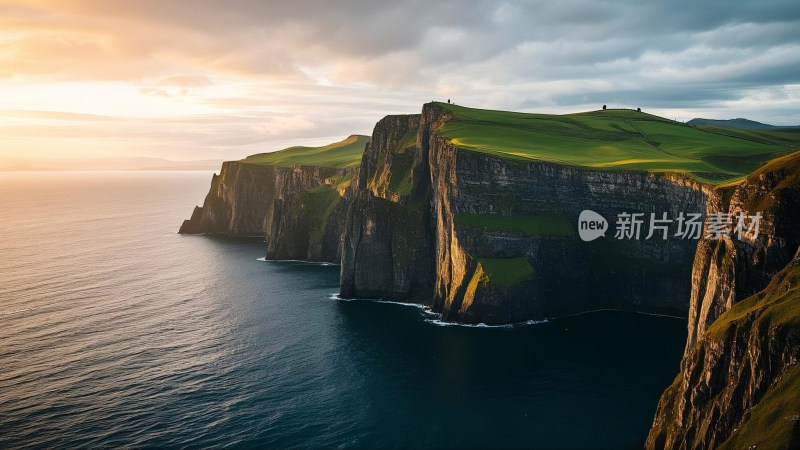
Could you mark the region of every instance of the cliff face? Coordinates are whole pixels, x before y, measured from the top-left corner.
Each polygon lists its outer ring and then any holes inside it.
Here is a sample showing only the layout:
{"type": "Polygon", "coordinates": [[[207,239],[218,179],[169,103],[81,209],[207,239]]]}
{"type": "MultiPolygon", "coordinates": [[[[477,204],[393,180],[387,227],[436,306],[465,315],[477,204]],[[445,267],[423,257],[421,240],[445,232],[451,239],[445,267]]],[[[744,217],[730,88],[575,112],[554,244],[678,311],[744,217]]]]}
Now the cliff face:
{"type": "Polygon", "coordinates": [[[605,238],[583,243],[577,236],[577,219],[581,211],[588,208],[605,216],[612,225],[621,212],[666,213],[673,219],[680,212],[703,212],[709,191],[701,185],[678,175],[655,175],[642,172],[595,170],[530,161],[505,159],[486,154],[458,149],[436,133],[452,113],[434,104],[428,104],[420,116],[390,116],[378,123],[363,158],[345,233],[342,266],[342,297],[379,297],[425,302],[449,321],[504,323],[537,319],[602,307],[685,314],[688,306],[691,270],[696,240],[648,238],[646,226],[638,240],[615,240],[613,228],[605,238]]]}
{"type": "Polygon", "coordinates": [[[736,448],[756,444],[798,445],[800,433],[800,308],[800,252],[800,154],[785,157],[754,173],[739,186],[713,190],[680,175],[601,170],[498,157],[461,149],[436,133],[452,113],[436,105],[426,105],[421,116],[390,116],[378,123],[363,159],[347,219],[341,269],[342,297],[377,297],[426,303],[449,321],[507,323],[602,308],[616,308],[690,315],[687,351],[674,384],[663,394],[647,444],[649,448],[707,448],[721,445],[736,448]],[[623,212],[664,213],[670,218],[703,211],[761,216],[758,238],[752,232],[720,240],[647,237],[648,229],[643,227],[640,239],[614,240],[613,222],[623,212]],[[577,216],[586,208],[601,214],[612,224],[605,237],[586,243],[577,238],[577,216]]]}
{"type": "Polygon", "coordinates": [[[195,207],[190,219],[184,221],[178,233],[185,234],[223,234],[231,236],[263,236],[265,228],[265,221],[271,213],[271,205],[276,195],[276,185],[267,181],[275,177],[275,168],[271,166],[258,166],[241,163],[237,161],[223,162],[220,174],[213,176],[210,189],[202,207],[195,207]]]}
{"type": "Polygon", "coordinates": [[[356,175],[357,168],[335,169],[306,166],[296,166],[288,174],[286,170],[279,171],[276,178],[277,193],[271,217],[267,217],[266,238],[268,245],[266,258],[275,260],[290,259],[339,263],[341,256],[341,238],[343,234],[347,210],[352,196],[348,192],[347,187],[356,175]]]}
{"type": "Polygon", "coordinates": [[[344,221],[344,212],[347,208],[346,187],[356,174],[356,168],[340,169],[310,166],[281,167],[277,166],[248,164],[234,161],[223,163],[220,175],[214,175],[209,192],[202,207],[196,207],[191,218],[183,223],[179,232],[185,234],[222,234],[230,236],[258,236],[267,238],[267,259],[296,259],[339,263],[341,252],[340,239],[343,233],[344,221]]]}
{"type": "Polygon", "coordinates": [[[800,193],[794,180],[796,176],[793,156],[784,158],[752,175],[743,183],[734,188],[716,189],[709,199],[707,213],[721,212],[730,214],[734,217],[741,213],[748,215],[763,214],[757,239],[726,238],[719,240],[703,239],[699,242],[692,273],[692,288],[689,315],[689,331],[685,354],[689,351],[710,324],[735,303],[763,289],[778,271],[782,269],[791,258],[800,243],[800,233],[797,229],[800,217],[800,193]]]}
{"type": "Polygon", "coordinates": [[[420,115],[386,116],[377,124],[363,157],[357,182],[352,187],[353,200],[347,216],[341,265],[341,293],[342,297],[383,298],[404,301],[424,302],[429,300],[432,289],[435,270],[433,256],[433,237],[430,227],[430,211],[428,205],[429,189],[427,162],[422,156],[418,134],[420,115]]]}
{"type": "Polygon", "coordinates": [[[703,449],[710,448],[796,448],[800,443],[800,368],[797,364],[800,353],[800,313],[797,309],[800,294],[800,252],[789,265],[775,277],[767,289],[741,302],[719,317],[690,349],[683,361],[681,372],[661,398],[647,444],[647,448],[703,449]]]}
{"type": "Polygon", "coordinates": [[[583,209],[593,210],[608,219],[612,227],[617,215],[624,212],[664,213],[673,218],[680,212],[703,211],[707,195],[699,185],[678,178],[634,172],[604,172],[533,162],[516,162],[457,149],[444,140],[434,138],[430,152],[438,242],[436,298],[446,318],[470,322],[487,321],[495,323],[536,319],[599,308],[615,308],[685,314],[690,287],[689,278],[696,240],[645,238],[649,230],[643,229],[639,240],[615,240],[613,229],[597,241],[583,242],[577,237],[577,219],[583,209]],[[516,278],[506,279],[509,272],[519,274],[516,278]]]}
{"type": "Polygon", "coordinates": [[[695,260],[687,346],[678,377],[662,396],[647,443],[647,448],[709,448],[721,445],[736,448],[765,445],[770,448],[786,448],[800,445],[800,370],[796,364],[800,355],[800,284],[800,153],[776,161],[755,173],[739,186],[714,192],[708,212],[720,211],[753,215],[758,212],[763,213],[758,239],[700,241],[695,260]]]}

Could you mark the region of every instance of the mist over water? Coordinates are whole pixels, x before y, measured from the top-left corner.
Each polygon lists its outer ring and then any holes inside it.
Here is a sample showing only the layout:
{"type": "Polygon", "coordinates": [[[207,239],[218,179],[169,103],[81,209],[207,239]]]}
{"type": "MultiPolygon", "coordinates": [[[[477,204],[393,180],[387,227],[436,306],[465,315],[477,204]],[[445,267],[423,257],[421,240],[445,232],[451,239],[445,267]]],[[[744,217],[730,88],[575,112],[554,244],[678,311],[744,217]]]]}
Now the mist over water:
{"type": "Polygon", "coordinates": [[[112,173],[0,173],[0,393],[0,448],[53,446],[300,447],[627,447],[644,441],[660,394],[677,372],[686,331],[686,321],[627,313],[599,312],[527,326],[503,328],[438,326],[419,308],[387,303],[336,300],[331,297],[338,291],[338,267],[295,262],[263,262],[263,242],[177,235],[175,230],[207,192],[210,172],[124,172],[112,173]]]}

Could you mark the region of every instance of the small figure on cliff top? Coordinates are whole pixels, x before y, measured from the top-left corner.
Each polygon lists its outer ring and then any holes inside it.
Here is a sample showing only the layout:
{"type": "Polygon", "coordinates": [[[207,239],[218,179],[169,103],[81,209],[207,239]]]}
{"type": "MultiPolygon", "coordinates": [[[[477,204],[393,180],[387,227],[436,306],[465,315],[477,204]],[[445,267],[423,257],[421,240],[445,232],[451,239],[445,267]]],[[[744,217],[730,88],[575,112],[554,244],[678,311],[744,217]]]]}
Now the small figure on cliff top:
{"type": "Polygon", "coordinates": [[[449,98],[447,101],[448,104],[451,104],[451,100],[449,98]]]}

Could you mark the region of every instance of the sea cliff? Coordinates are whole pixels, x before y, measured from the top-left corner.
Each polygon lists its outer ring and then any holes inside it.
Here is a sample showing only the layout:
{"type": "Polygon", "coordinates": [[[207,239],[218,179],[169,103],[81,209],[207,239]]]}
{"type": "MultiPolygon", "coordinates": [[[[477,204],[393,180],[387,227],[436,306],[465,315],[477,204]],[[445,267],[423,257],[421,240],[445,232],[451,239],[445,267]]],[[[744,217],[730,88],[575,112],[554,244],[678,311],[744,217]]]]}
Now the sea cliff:
{"type": "Polygon", "coordinates": [[[800,152],[775,161],[751,175],[739,186],[717,189],[710,198],[708,212],[763,214],[758,235],[751,233],[743,239],[702,240],[698,246],[693,270],[688,335],[685,353],[678,376],[662,396],[647,443],[648,448],[692,449],[697,448],[793,448],[800,444],[800,368],[797,364],[800,353],[800,228],[800,152]]]}
{"type": "Polygon", "coordinates": [[[419,132],[420,115],[388,116],[377,123],[363,157],[357,182],[352,185],[353,201],[348,214],[344,237],[344,249],[341,262],[341,296],[345,298],[378,298],[425,303],[430,301],[435,274],[434,253],[435,236],[432,231],[429,203],[428,161],[422,157],[419,132]]]}
{"type": "MultiPolygon", "coordinates": [[[[195,208],[190,219],[184,221],[178,232],[182,234],[217,234],[234,237],[253,236],[266,238],[267,247],[266,258],[271,259],[291,259],[339,263],[341,256],[341,242],[346,214],[350,201],[348,186],[358,172],[355,166],[341,168],[307,165],[282,166],[273,164],[256,164],[240,161],[230,161],[223,164],[219,175],[213,175],[210,189],[202,207],[195,208]]],[[[345,142],[353,140],[351,135],[345,142]]]]}
{"type": "Polygon", "coordinates": [[[673,218],[681,211],[704,211],[709,188],[682,175],[584,168],[533,161],[522,161],[461,149],[437,133],[452,113],[438,104],[426,104],[421,115],[391,116],[378,123],[363,159],[357,183],[353,187],[355,200],[345,229],[341,295],[345,297],[380,297],[426,303],[446,320],[473,323],[506,323],[540,319],[595,309],[610,308],[686,315],[691,288],[690,277],[696,240],[650,239],[619,241],[607,239],[583,243],[576,234],[577,217],[583,209],[590,209],[612,219],[621,212],[666,213],[673,218]]]}

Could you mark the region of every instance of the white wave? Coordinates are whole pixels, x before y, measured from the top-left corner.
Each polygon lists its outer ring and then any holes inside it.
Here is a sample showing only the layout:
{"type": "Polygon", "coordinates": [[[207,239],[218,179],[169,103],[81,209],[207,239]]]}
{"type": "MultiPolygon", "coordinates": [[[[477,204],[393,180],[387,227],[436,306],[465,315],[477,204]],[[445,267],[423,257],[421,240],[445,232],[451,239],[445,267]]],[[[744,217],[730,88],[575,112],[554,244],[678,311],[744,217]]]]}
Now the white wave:
{"type": "Polygon", "coordinates": [[[257,258],[257,261],[264,262],[269,262],[288,263],[286,262],[309,264],[309,265],[328,266],[338,266],[338,264],[327,262],[317,261],[295,260],[288,259],[280,260],[268,259],[265,257],[257,258]]]}
{"type": "Polygon", "coordinates": [[[509,324],[489,325],[484,323],[472,324],[453,322],[447,322],[440,319],[426,319],[425,322],[438,326],[454,326],[474,328],[512,328],[539,324],[548,323],[549,319],[544,319],[540,321],[530,320],[523,322],[509,324]]]}
{"type": "Polygon", "coordinates": [[[453,322],[447,322],[440,319],[426,319],[426,322],[438,326],[454,326],[474,328],[509,328],[514,326],[512,324],[494,325],[488,325],[484,323],[472,324],[453,322]]]}
{"type": "Polygon", "coordinates": [[[328,295],[328,299],[332,300],[349,302],[354,301],[364,301],[378,303],[390,304],[394,304],[404,306],[409,306],[417,308],[423,310],[430,310],[429,307],[420,304],[379,299],[352,298],[342,298],[336,293],[328,295]]]}
{"type": "Polygon", "coordinates": [[[358,301],[365,301],[377,303],[391,304],[414,307],[421,310],[428,318],[424,319],[425,322],[438,326],[457,326],[475,328],[509,328],[547,323],[550,321],[546,318],[540,321],[530,320],[523,322],[509,324],[489,325],[484,323],[472,324],[453,322],[448,322],[441,320],[441,314],[433,312],[430,307],[422,304],[395,301],[380,299],[374,299],[344,298],[340,297],[338,293],[333,293],[328,296],[329,300],[343,301],[347,302],[358,301]]]}
{"type": "Polygon", "coordinates": [[[328,299],[332,300],[341,301],[345,301],[347,302],[351,301],[355,301],[357,299],[349,299],[340,297],[339,294],[335,293],[328,295],[328,299]]]}

